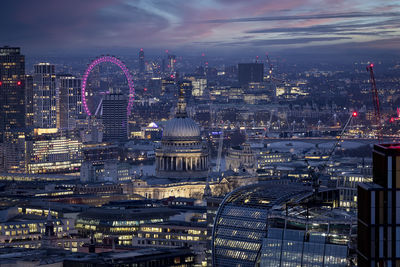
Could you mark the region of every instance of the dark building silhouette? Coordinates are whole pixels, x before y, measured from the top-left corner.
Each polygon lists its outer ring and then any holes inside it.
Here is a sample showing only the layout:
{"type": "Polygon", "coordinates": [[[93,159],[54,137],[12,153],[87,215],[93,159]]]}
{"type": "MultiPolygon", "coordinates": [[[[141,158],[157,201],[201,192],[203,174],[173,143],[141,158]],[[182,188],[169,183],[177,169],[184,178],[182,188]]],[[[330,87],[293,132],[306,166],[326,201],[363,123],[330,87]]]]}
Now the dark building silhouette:
{"type": "Polygon", "coordinates": [[[26,127],[33,127],[34,125],[34,107],[33,80],[33,76],[31,75],[26,75],[25,80],[25,116],[26,127]]]}
{"type": "MultiPolygon", "coordinates": [[[[6,46],[0,48],[0,134],[3,135],[5,131],[12,131],[16,129],[21,129],[25,128],[25,105],[24,107],[25,99],[25,56],[20,54],[20,48],[16,47],[10,47],[6,46]]],[[[2,135],[0,141],[4,140],[2,135]]]]}
{"type": "Polygon", "coordinates": [[[104,128],[104,140],[127,140],[127,111],[128,101],[126,97],[122,94],[110,94],[106,95],[103,101],[103,113],[102,117],[104,128]]]}
{"type": "Polygon", "coordinates": [[[373,183],[366,183],[358,185],[358,244],[357,248],[358,266],[400,266],[400,144],[381,144],[379,145],[374,145],[373,154],[373,183]]]}
{"type": "Polygon", "coordinates": [[[254,82],[262,82],[263,80],[263,75],[264,65],[261,63],[239,63],[238,66],[238,75],[239,83],[241,86],[245,86],[249,83],[254,82]]]}
{"type": "Polygon", "coordinates": [[[139,52],[139,73],[142,73],[143,74],[145,70],[145,67],[144,52],[142,47],[139,52]]]}

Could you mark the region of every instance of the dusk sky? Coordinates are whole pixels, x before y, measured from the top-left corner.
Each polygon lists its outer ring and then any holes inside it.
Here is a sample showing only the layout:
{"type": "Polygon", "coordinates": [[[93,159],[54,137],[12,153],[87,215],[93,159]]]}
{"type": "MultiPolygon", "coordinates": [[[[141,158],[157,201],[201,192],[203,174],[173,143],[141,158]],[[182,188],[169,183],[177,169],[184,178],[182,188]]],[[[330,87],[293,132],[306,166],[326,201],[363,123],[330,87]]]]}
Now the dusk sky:
{"type": "Polygon", "coordinates": [[[90,1],[74,0],[63,1],[46,0],[7,0],[2,2],[0,13],[0,41],[1,45],[20,46],[26,54],[45,55],[63,52],[67,54],[78,54],[104,52],[125,53],[142,47],[153,53],[159,53],[166,49],[176,53],[234,53],[245,50],[250,54],[271,51],[303,50],[308,49],[336,51],[392,51],[398,53],[400,45],[400,1],[374,0],[256,0],[252,1],[240,0],[97,0],[90,1]]]}

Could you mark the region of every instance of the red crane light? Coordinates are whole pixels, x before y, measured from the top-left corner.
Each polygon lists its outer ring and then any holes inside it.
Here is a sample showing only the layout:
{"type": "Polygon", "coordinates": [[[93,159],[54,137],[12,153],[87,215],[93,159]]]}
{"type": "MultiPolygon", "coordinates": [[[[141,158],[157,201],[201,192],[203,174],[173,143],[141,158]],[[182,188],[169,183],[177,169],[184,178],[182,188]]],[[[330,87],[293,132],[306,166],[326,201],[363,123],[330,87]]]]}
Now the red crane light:
{"type": "Polygon", "coordinates": [[[370,65],[371,68],[375,66],[374,65],[372,62],[370,65]]]}
{"type": "Polygon", "coordinates": [[[358,115],[358,114],[355,110],[352,114],[353,117],[357,117],[358,115]]]}
{"type": "Polygon", "coordinates": [[[20,86],[22,84],[21,81],[17,81],[17,85],[20,86]]]}
{"type": "Polygon", "coordinates": [[[0,86],[2,86],[2,81],[0,81],[0,86]]]}

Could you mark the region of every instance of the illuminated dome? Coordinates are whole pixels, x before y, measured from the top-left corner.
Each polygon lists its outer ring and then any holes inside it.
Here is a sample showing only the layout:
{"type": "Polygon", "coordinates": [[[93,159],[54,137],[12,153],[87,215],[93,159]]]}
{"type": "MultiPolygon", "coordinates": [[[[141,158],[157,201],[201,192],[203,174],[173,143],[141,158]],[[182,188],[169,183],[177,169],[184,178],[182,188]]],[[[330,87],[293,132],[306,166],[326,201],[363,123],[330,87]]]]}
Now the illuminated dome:
{"type": "Polygon", "coordinates": [[[176,113],[174,118],[166,122],[163,127],[163,134],[160,147],[156,149],[156,176],[161,178],[178,179],[195,179],[204,178],[208,176],[209,157],[207,148],[202,142],[200,129],[196,122],[187,116],[186,108],[186,104],[184,100],[184,96],[183,87],[181,87],[176,113]]]}
{"type": "Polygon", "coordinates": [[[182,117],[184,118],[174,118],[168,121],[165,125],[163,131],[163,139],[167,138],[170,139],[170,138],[195,137],[197,138],[200,137],[200,129],[198,125],[191,119],[187,117],[182,117]]]}

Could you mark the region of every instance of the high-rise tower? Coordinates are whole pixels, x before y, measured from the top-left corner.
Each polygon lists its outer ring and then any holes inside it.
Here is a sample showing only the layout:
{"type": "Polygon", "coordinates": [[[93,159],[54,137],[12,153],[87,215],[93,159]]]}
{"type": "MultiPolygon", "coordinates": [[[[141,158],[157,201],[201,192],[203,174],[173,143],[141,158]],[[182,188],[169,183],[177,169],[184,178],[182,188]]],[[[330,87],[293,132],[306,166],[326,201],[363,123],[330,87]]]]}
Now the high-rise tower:
{"type": "Polygon", "coordinates": [[[56,78],[55,71],[55,66],[49,63],[39,63],[34,66],[33,82],[34,98],[34,121],[35,127],[42,128],[57,128],[57,112],[58,108],[57,101],[56,78]]]}
{"type": "Polygon", "coordinates": [[[104,127],[104,140],[127,140],[127,111],[128,101],[126,97],[122,94],[109,94],[104,97],[103,103],[103,114],[102,118],[104,127]]]}
{"type": "Polygon", "coordinates": [[[143,74],[145,70],[145,67],[144,52],[142,47],[139,52],[139,73],[143,74]]]}
{"type": "Polygon", "coordinates": [[[60,108],[59,114],[60,118],[60,128],[72,130],[76,127],[76,121],[79,116],[83,114],[82,110],[81,87],[81,79],[75,76],[71,75],[61,75],[58,76],[60,84],[59,100],[60,108]]]}
{"type": "Polygon", "coordinates": [[[24,107],[25,99],[25,60],[24,56],[20,54],[20,48],[14,47],[6,47],[0,47],[0,127],[1,143],[3,140],[3,135],[5,131],[25,128],[25,105],[24,107]]]}
{"type": "Polygon", "coordinates": [[[400,144],[381,144],[374,145],[373,154],[373,183],[366,183],[358,185],[358,243],[357,248],[358,266],[398,266],[400,259],[400,157],[400,144]]]}

